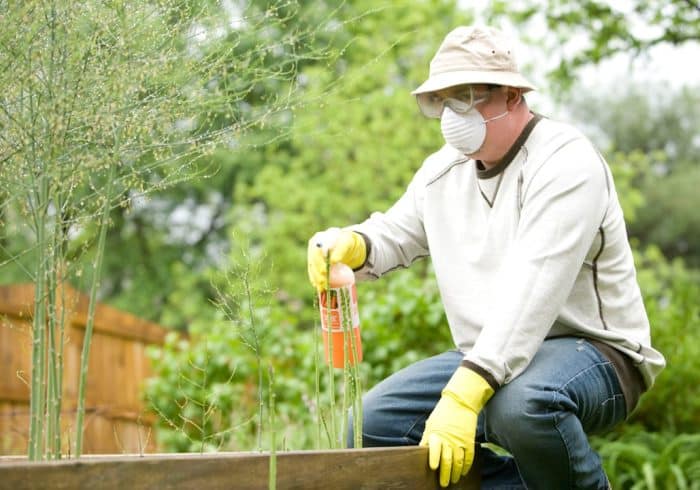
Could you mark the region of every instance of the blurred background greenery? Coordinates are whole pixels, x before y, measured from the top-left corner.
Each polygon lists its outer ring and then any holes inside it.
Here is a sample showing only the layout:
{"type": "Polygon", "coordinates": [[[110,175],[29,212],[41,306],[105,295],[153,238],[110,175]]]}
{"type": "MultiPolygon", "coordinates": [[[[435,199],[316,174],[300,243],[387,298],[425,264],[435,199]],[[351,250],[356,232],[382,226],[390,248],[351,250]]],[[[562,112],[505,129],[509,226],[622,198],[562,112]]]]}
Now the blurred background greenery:
{"type": "MultiPolygon", "coordinates": [[[[507,28],[521,37],[522,70],[538,82],[539,91],[528,99],[534,111],[577,123],[601,148],[612,168],[627,219],[655,345],[666,355],[668,366],[623,429],[596,439],[615,488],[700,488],[700,410],[700,213],[700,168],[698,164],[700,113],[699,79],[681,78],[700,57],[700,6],[689,0],[643,0],[632,2],[533,0],[510,2],[269,0],[236,1],[181,0],[176,17],[163,20],[188,29],[163,30],[183,58],[206,63],[170,66],[159,76],[172,79],[143,86],[142,107],[149,109],[148,96],[184,77],[192,92],[214,94],[213,103],[191,105],[197,112],[178,112],[177,118],[136,121],[146,128],[158,127],[177,143],[176,134],[205,135],[212,145],[194,153],[179,147],[167,159],[145,150],[129,160],[132,170],[141,162],[152,170],[138,175],[151,186],[122,184],[121,197],[111,210],[99,299],[174,330],[163,349],[151,353],[157,370],[144,395],[161,416],[158,442],[167,451],[242,450],[265,447],[258,437],[266,419],[256,417],[261,399],[267,399],[268,381],[259,386],[260,366],[274,370],[277,439],[286,450],[327,447],[316,426],[327,397],[326,379],[317,387],[318,314],[313,291],[306,278],[305,243],[316,230],[362,221],[374,210],[385,210],[401,193],[424,158],[443,144],[438,125],[421,117],[409,92],[425,78],[430,59],[444,35],[456,25],[480,21],[507,28]],[[658,73],[650,59],[676,52],[686,54],[677,73],[658,73]]],[[[428,261],[358,288],[364,349],[363,386],[368,387],[404,365],[451,347],[449,334],[428,261]]],[[[11,185],[0,185],[0,283],[27,282],[37,248],[11,185]]],[[[74,286],[84,285],[83,266],[93,260],[97,229],[87,223],[66,234],[66,253],[74,286]]],[[[2,162],[10,162],[17,142],[3,138],[2,162]]],[[[106,2],[101,8],[122,10],[127,17],[131,1],[106,2]]],[[[132,40],[149,44],[149,56],[157,58],[162,39],[132,40]]],[[[13,10],[0,2],[7,23],[13,10]]],[[[21,88],[23,83],[5,78],[2,83],[21,88]]],[[[13,43],[6,34],[1,40],[6,47],[13,43]]],[[[13,112],[3,99],[4,114],[13,112]]],[[[154,17],[161,2],[153,1],[154,17]]]]}

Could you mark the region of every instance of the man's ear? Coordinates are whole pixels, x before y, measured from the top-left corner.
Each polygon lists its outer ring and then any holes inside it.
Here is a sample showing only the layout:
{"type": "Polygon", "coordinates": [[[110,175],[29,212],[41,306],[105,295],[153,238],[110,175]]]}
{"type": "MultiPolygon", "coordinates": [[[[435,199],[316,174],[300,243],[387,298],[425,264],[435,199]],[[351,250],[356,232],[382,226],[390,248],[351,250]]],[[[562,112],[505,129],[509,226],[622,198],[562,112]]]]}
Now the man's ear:
{"type": "Polygon", "coordinates": [[[507,97],[506,101],[508,111],[513,110],[520,102],[522,98],[522,89],[515,87],[507,87],[506,93],[507,97]]]}

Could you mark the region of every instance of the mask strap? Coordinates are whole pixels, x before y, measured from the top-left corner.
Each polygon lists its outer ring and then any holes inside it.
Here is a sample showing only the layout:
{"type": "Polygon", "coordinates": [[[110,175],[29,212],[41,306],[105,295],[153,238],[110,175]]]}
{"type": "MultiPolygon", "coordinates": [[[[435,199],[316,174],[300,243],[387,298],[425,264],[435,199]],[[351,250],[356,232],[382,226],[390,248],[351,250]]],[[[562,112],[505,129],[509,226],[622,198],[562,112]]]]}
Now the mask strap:
{"type": "Polygon", "coordinates": [[[504,117],[509,113],[508,109],[501,114],[488,119],[486,119],[484,120],[484,124],[504,117]]]}

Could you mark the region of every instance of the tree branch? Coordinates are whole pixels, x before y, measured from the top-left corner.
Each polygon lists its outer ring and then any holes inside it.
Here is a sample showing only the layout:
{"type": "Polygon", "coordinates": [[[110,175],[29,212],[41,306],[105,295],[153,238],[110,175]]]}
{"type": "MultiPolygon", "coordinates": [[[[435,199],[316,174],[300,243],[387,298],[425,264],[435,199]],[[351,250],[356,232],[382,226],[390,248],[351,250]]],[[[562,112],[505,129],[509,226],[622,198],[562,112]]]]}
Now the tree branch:
{"type": "Polygon", "coordinates": [[[700,12],[700,3],[697,2],[693,0],[685,0],[689,7],[696,10],[700,12]]]}

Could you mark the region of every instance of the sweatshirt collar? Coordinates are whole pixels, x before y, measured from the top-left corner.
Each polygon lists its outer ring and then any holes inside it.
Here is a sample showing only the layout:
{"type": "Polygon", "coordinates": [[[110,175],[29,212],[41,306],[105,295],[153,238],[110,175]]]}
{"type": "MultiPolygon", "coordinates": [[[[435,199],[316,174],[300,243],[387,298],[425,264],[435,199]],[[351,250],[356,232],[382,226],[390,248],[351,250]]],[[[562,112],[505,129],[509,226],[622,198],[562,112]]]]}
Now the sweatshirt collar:
{"type": "Polygon", "coordinates": [[[525,142],[536,125],[542,118],[540,114],[533,113],[533,118],[526,124],[521,133],[508,151],[504,156],[500,163],[492,168],[486,169],[480,160],[476,160],[476,171],[478,179],[489,179],[503,172],[513,160],[525,142]]]}

